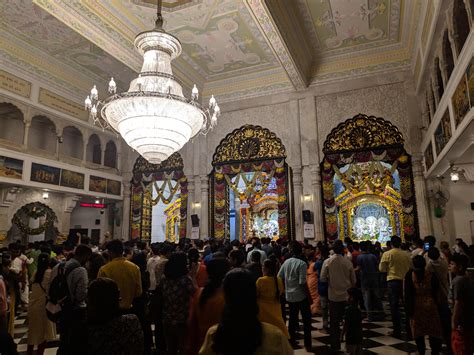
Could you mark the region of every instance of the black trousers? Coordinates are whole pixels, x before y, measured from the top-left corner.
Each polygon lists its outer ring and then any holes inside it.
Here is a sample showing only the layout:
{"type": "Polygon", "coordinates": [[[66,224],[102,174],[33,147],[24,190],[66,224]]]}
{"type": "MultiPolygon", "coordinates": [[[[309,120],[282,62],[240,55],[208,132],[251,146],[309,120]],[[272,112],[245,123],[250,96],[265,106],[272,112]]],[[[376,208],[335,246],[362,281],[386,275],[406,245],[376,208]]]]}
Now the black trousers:
{"type": "Polygon", "coordinates": [[[311,315],[310,304],[308,298],[306,298],[299,302],[288,302],[289,306],[289,329],[290,341],[295,344],[296,340],[295,336],[298,328],[299,322],[299,313],[301,313],[304,329],[304,344],[305,348],[312,348],[311,325],[311,315]]]}
{"type": "Polygon", "coordinates": [[[57,354],[64,355],[76,355],[86,354],[88,345],[86,315],[86,308],[81,308],[68,311],[62,311],[64,312],[59,323],[60,342],[57,354]]]}
{"type": "Polygon", "coordinates": [[[339,351],[341,347],[341,343],[340,339],[341,333],[341,328],[340,328],[344,315],[346,303],[345,301],[339,302],[329,301],[329,306],[330,328],[330,335],[331,351],[339,351]]]}

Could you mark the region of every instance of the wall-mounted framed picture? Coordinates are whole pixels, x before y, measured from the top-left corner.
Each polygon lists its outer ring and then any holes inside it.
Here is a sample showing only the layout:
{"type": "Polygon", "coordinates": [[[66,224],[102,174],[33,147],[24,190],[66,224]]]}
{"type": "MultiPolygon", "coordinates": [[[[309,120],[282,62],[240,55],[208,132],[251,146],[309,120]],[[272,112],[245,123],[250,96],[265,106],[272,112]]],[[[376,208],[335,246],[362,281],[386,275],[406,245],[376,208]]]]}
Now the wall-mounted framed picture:
{"type": "Polygon", "coordinates": [[[30,180],[33,181],[42,183],[55,185],[59,185],[60,179],[60,173],[61,169],[59,168],[49,166],[35,163],[32,163],[30,180]]]}

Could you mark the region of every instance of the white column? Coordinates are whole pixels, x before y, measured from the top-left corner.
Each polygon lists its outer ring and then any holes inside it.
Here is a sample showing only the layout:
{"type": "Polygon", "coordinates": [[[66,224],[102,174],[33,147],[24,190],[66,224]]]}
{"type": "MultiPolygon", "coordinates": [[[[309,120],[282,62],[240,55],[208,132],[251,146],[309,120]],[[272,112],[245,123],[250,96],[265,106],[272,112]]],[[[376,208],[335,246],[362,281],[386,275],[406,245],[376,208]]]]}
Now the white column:
{"type": "Polygon", "coordinates": [[[304,240],[303,230],[302,211],[302,198],[303,194],[302,177],[302,171],[300,167],[294,167],[293,170],[293,187],[295,215],[295,240],[304,240]]]}
{"type": "Polygon", "coordinates": [[[29,131],[31,125],[31,121],[26,121],[25,119],[24,124],[24,128],[23,145],[25,149],[26,149],[28,145],[28,141],[29,131]]]}
{"type": "Polygon", "coordinates": [[[323,218],[323,202],[321,194],[321,184],[320,165],[310,165],[311,176],[311,180],[313,208],[313,213],[315,229],[315,241],[324,241],[323,218]]]}
{"type": "Polygon", "coordinates": [[[188,192],[187,213],[187,218],[186,225],[187,237],[191,237],[191,227],[192,229],[191,216],[193,214],[197,214],[194,207],[195,199],[195,190],[194,177],[188,177],[188,192]]]}
{"type": "Polygon", "coordinates": [[[200,234],[201,238],[209,236],[209,210],[208,206],[209,200],[209,181],[207,175],[200,175],[201,195],[201,200],[200,221],[200,225],[201,223],[200,234]]]}
{"type": "Polygon", "coordinates": [[[85,162],[86,162],[87,158],[87,142],[88,144],[87,140],[84,140],[83,143],[83,148],[82,161],[85,162]]]}
{"type": "Polygon", "coordinates": [[[102,146],[101,144],[101,165],[104,165],[105,161],[105,146],[102,146]]]}
{"type": "Polygon", "coordinates": [[[412,166],[414,179],[416,201],[418,218],[420,238],[432,234],[432,228],[429,207],[428,203],[426,185],[425,180],[423,174],[423,168],[420,158],[414,158],[412,162],[412,166]]]}
{"type": "Polygon", "coordinates": [[[123,194],[122,223],[122,240],[129,240],[130,238],[130,204],[131,188],[131,184],[127,179],[126,181],[124,176],[123,190],[123,194]]]}

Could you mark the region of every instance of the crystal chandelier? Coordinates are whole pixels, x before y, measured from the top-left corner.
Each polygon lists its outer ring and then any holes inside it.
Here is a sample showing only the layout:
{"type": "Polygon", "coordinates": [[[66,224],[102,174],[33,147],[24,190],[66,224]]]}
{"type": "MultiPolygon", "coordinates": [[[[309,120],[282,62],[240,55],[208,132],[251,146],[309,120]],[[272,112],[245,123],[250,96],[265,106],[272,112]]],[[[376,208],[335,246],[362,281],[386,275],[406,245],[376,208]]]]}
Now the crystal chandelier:
{"type": "Polygon", "coordinates": [[[100,126],[104,129],[109,128],[121,135],[128,145],[139,153],[149,162],[156,164],[166,159],[175,152],[181,149],[188,141],[199,133],[205,134],[214,127],[220,114],[220,109],[212,95],[207,108],[202,107],[197,101],[199,92],[195,84],[192,90],[191,99],[186,98],[183,94],[181,85],[173,75],[171,61],[179,56],[182,50],[180,41],[174,36],[164,31],[161,10],[161,0],[158,0],[157,11],[157,19],[153,30],[142,32],[136,36],[134,43],[138,50],[143,56],[143,65],[138,77],[132,80],[127,92],[116,94],[116,84],[113,78],[110,80],[108,90],[111,96],[104,100],[99,100],[98,91],[95,85],[85,100],[85,106],[94,123],[100,126]]]}

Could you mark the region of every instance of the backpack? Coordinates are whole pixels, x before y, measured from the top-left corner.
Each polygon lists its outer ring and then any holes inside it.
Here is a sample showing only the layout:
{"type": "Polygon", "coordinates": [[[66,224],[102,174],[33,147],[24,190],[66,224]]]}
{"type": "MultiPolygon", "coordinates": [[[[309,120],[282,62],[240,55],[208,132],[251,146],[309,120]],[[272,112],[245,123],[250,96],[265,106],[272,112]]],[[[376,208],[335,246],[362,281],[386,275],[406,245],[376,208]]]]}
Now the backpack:
{"type": "Polygon", "coordinates": [[[67,281],[67,276],[79,266],[74,267],[66,272],[65,269],[65,263],[61,263],[58,267],[58,272],[52,281],[49,290],[47,297],[46,308],[46,313],[49,320],[53,322],[58,323],[65,313],[68,310],[72,308],[72,302],[67,281]]]}

